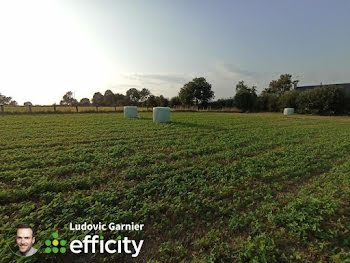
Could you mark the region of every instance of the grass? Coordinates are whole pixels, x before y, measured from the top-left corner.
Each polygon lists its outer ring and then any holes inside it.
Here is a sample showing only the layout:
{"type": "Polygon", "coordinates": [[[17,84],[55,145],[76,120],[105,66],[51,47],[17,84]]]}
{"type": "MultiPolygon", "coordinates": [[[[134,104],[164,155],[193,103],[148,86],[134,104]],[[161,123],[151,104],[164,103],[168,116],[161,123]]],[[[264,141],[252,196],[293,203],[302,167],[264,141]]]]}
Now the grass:
{"type": "MultiPolygon", "coordinates": [[[[56,230],[68,240],[82,239],[87,233],[68,231],[68,223],[99,222],[115,222],[122,223],[137,222],[145,224],[145,231],[117,233],[136,239],[144,239],[144,245],[139,256],[135,260],[128,255],[89,255],[85,262],[182,262],[344,262],[350,259],[350,142],[349,137],[350,117],[322,117],[301,115],[285,116],[277,114],[172,113],[170,124],[156,124],[152,122],[152,113],[143,112],[138,119],[124,119],[122,114],[9,115],[0,116],[2,125],[0,133],[0,198],[1,234],[5,237],[15,224],[30,222],[36,226],[38,243],[42,243],[56,230]]],[[[71,257],[71,262],[80,259],[69,254],[42,254],[32,257],[32,261],[62,259],[71,257]]],[[[9,262],[15,258],[6,246],[7,238],[0,238],[0,257],[9,262]]],[[[113,238],[116,234],[103,232],[105,238],[113,238]]]]}

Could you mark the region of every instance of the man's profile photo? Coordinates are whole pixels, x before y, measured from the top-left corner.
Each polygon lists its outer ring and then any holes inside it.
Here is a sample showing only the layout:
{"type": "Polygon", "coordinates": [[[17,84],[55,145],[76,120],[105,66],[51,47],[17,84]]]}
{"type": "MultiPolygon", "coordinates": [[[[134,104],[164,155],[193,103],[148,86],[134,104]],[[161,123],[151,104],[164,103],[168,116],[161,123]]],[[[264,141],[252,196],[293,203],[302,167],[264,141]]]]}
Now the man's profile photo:
{"type": "Polygon", "coordinates": [[[16,240],[19,250],[15,253],[20,256],[25,256],[25,257],[34,255],[37,251],[37,249],[33,247],[33,246],[35,242],[35,237],[33,228],[28,224],[22,224],[18,225],[17,230],[16,240]]]}

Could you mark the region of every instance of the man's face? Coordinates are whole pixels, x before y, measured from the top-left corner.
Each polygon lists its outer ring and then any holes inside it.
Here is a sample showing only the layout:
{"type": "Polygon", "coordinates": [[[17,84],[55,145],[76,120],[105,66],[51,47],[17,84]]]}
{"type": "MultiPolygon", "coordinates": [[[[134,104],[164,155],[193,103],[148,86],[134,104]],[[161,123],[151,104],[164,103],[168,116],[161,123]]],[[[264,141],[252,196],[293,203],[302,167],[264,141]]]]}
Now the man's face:
{"type": "Polygon", "coordinates": [[[19,250],[21,253],[25,253],[30,250],[33,245],[35,241],[35,237],[33,237],[33,233],[31,229],[29,228],[21,228],[17,230],[17,242],[19,249],[19,250]]]}

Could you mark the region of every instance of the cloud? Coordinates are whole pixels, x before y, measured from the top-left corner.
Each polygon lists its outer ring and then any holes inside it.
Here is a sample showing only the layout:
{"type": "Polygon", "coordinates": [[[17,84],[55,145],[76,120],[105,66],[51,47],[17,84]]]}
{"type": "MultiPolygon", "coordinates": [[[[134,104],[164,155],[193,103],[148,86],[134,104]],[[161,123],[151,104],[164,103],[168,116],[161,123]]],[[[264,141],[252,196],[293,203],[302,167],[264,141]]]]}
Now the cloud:
{"type": "Polygon", "coordinates": [[[183,75],[185,74],[171,74],[173,73],[165,74],[159,74],[155,73],[151,74],[147,73],[126,73],[122,75],[124,76],[130,80],[137,80],[143,82],[154,84],[161,82],[164,82],[178,84],[183,84],[190,80],[183,75]]]}
{"type": "Polygon", "coordinates": [[[261,73],[256,72],[254,71],[250,71],[236,65],[228,63],[220,62],[218,62],[214,64],[211,74],[212,73],[216,74],[220,77],[226,79],[230,79],[234,80],[238,82],[240,80],[248,80],[246,79],[252,80],[257,79],[262,77],[261,73]]]}
{"type": "Polygon", "coordinates": [[[221,63],[223,64],[219,65],[219,69],[223,69],[225,71],[223,72],[229,73],[233,75],[246,76],[244,77],[255,78],[261,77],[261,74],[257,72],[247,70],[239,67],[232,64],[226,63],[221,63]]]}
{"type": "Polygon", "coordinates": [[[138,88],[142,87],[141,85],[137,84],[116,84],[112,86],[114,87],[112,88],[138,88]]]}

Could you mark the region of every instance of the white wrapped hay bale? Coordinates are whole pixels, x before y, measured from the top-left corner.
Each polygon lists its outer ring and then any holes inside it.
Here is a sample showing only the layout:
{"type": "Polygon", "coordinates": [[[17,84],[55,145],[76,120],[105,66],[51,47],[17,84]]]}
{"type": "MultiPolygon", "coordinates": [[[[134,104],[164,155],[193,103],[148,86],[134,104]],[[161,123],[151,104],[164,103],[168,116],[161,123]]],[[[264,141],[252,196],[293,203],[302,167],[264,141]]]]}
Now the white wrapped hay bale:
{"type": "Polygon", "coordinates": [[[293,115],[294,113],[294,108],[284,108],[284,115],[293,115]]]}
{"type": "Polygon", "coordinates": [[[127,118],[136,118],[138,117],[138,113],[137,106],[124,106],[124,117],[127,118]]]}
{"type": "Polygon", "coordinates": [[[153,121],[159,123],[165,123],[170,122],[170,108],[168,107],[153,107],[153,121]]]}

